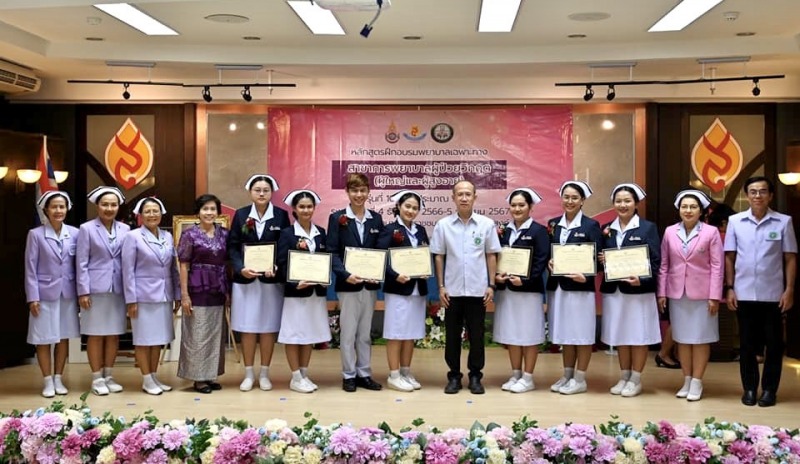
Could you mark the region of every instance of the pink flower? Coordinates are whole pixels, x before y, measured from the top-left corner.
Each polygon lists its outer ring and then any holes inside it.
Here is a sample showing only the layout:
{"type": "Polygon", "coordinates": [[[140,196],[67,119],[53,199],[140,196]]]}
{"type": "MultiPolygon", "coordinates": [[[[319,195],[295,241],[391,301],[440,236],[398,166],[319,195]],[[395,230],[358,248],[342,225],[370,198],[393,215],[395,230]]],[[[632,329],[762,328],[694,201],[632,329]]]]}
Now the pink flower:
{"type": "Polygon", "coordinates": [[[152,449],[158,446],[161,442],[161,434],[160,430],[149,430],[143,434],[142,441],[142,447],[145,449],[152,449]]]}
{"type": "Polygon", "coordinates": [[[668,422],[663,420],[659,422],[658,438],[662,441],[670,441],[674,440],[677,436],[675,428],[668,422]]]}
{"type": "Polygon", "coordinates": [[[537,444],[543,443],[545,440],[549,438],[549,433],[545,430],[538,428],[531,428],[526,431],[525,435],[526,439],[531,441],[537,444]]]}
{"type": "Polygon", "coordinates": [[[82,436],[75,433],[69,433],[61,442],[61,446],[62,454],[66,457],[72,457],[80,455],[82,447],[82,436]]]}
{"type": "Polygon", "coordinates": [[[391,447],[386,439],[382,439],[370,442],[367,450],[367,454],[371,460],[376,460],[380,462],[388,461],[386,460],[391,454],[391,447]]]}
{"type": "Polygon", "coordinates": [[[616,449],[617,451],[616,441],[610,437],[598,437],[599,439],[593,456],[594,462],[613,462],[616,456],[616,449]]]}
{"type": "Polygon", "coordinates": [[[164,448],[171,451],[180,448],[183,444],[188,438],[188,435],[185,431],[173,429],[168,431],[164,434],[162,439],[164,446],[164,448]]]}
{"type": "Polygon", "coordinates": [[[57,464],[59,460],[58,454],[56,448],[56,443],[44,443],[38,450],[36,454],[36,462],[40,464],[57,464]]]}
{"type": "Polygon", "coordinates": [[[81,439],[81,446],[84,448],[89,448],[93,445],[99,440],[100,436],[99,430],[95,429],[91,429],[80,435],[81,439]]]}
{"type": "MultiPolygon", "coordinates": [[[[239,434],[220,444],[215,455],[213,460],[214,464],[229,464],[250,463],[254,462],[253,454],[255,454],[259,447],[261,438],[257,430],[249,428],[239,434]]],[[[234,432],[236,430],[230,429],[234,432]]]]}
{"type": "Polygon", "coordinates": [[[682,442],[683,450],[689,463],[690,464],[699,464],[707,462],[712,455],[711,451],[704,440],[697,438],[690,438],[682,442]]]}
{"type": "Polygon", "coordinates": [[[773,429],[769,427],[760,425],[750,425],[746,434],[747,438],[754,442],[760,440],[760,439],[769,437],[774,435],[773,429]]]}
{"type": "Polygon", "coordinates": [[[168,464],[168,457],[166,452],[162,449],[156,449],[150,453],[145,461],[145,464],[168,464]]]}
{"type": "Polygon", "coordinates": [[[736,440],[728,445],[728,452],[737,457],[741,461],[747,462],[751,462],[755,459],[756,455],[756,451],[753,446],[745,441],[741,440],[736,440]]]}
{"type": "Polygon", "coordinates": [[[543,443],[543,451],[546,456],[554,457],[559,455],[563,450],[564,444],[559,440],[552,438],[547,438],[543,443]]]}
{"type": "Polygon", "coordinates": [[[65,423],[59,415],[52,413],[46,413],[36,419],[29,425],[29,433],[38,437],[56,436],[61,431],[65,423]]]}
{"type": "Polygon", "coordinates": [[[117,456],[120,460],[132,460],[139,459],[140,455],[143,450],[143,432],[138,428],[132,428],[121,431],[111,444],[117,456]]]}
{"type": "Polygon", "coordinates": [[[566,427],[565,433],[570,436],[575,437],[584,437],[590,439],[594,438],[596,434],[594,426],[582,424],[571,424],[566,427]]]}
{"type": "Polygon", "coordinates": [[[341,427],[332,433],[329,446],[332,452],[336,455],[341,455],[348,456],[354,454],[358,449],[359,439],[354,430],[349,427],[341,427]]]}
{"type": "Polygon", "coordinates": [[[458,462],[458,455],[444,442],[440,439],[435,439],[429,442],[425,449],[425,462],[432,464],[454,464],[458,462]]]}
{"type": "Polygon", "coordinates": [[[572,438],[569,442],[569,448],[571,452],[574,456],[583,457],[589,456],[592,451],[592,446],[591,441],[587,438],[583,436],[577,436],[572,438]]]}

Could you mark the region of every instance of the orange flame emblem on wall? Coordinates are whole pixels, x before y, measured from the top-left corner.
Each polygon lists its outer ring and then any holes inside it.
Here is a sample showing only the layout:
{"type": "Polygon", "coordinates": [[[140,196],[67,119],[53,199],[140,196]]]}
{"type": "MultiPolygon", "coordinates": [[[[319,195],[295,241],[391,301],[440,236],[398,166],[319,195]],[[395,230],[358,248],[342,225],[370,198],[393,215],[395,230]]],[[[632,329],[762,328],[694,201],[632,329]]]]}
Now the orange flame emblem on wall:
{"type": "Polygon", "coordinates": [[[692,151],[691,158],[692,169],[697,177],[714,192],[720,192],[736,178],[740,172],[743,164],[743,152],[737,141],[717,117],[696,143],[692,151]]]}
{"type": "Polygon", "coordinates": [[[110,141],[105,152],[105,164],[108,171],[115,179],[118,184],[128,190],[143,181],[151,171],[153,163],[153,151],[149,143],[136,125],[129,117],[110,141]]]}

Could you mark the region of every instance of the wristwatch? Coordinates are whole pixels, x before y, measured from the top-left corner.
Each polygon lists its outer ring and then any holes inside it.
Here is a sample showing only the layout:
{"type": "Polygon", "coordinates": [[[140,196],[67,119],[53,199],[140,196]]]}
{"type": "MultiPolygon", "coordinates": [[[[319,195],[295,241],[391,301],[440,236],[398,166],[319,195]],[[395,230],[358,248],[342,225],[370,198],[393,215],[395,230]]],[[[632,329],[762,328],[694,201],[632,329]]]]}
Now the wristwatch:
{"type": "Polygon", "coordinates": [[[728,290],[733,290],[734,288],[734,286],[732,285],[727,285],[727,284],[723,286],[723,292],[726,293],[727,293],[728,290]]]}
{"type": "Polygon", "coordinates": [[[496,290],[496,285],[494,284],[490,284],[487,286],[493,290],[496,290]]]}

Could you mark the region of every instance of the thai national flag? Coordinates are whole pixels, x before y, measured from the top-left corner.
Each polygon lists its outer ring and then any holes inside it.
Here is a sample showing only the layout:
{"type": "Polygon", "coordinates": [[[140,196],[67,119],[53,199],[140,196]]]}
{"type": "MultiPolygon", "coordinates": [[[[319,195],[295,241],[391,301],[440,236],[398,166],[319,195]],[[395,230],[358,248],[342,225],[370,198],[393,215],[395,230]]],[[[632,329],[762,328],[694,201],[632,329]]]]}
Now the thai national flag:
{"type": "MultiPolygon", "coordinates": [[[[56,181],[53,167],[47,149],[47,136],[43,136],[43,143],[41,151],[36,164],[36,169],[43,173],[36,185],[36,199],[37,203],[41,195],[49,191],[58,190],[58,185],[56,181]]],[[[43,224],[46,218],[42,210],[40,210],[37,205],[36,209],[38,213],[38,225],[43,224]]]]}

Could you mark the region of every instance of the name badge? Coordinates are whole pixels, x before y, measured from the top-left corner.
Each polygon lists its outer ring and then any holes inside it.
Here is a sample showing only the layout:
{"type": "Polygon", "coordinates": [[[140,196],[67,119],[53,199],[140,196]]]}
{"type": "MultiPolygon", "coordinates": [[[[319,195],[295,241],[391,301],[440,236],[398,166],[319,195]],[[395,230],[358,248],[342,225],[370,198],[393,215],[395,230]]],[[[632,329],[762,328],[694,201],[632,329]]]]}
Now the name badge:
{"type": "Polygon", "coordinates": [[[528,236],[523,236],[519,239],[524,241],[528,240],[526,241],[532,240],[532,237],[528,236]]]}
{"type": "Polygon", "coordinates": [[[586,234],[581,232],[576,232],[574,235],[575,238],[585,238],[586,236],[586,234]]]}
{"type": "Polygon", "coordinates": [[[379,233],[379,230],[377,229],[372,228],[368,230],[370,234],[375,234],[379,233]]]}
{"type": "Polygon", "coordinates": [[[637,236],[633,236],[628,239],[631,241],[642,241],[642,238],[637,236]]]}
{"type": "Polygon", "coordinates": [[[768,231],[766,240],[771,241],[777,241],[781,240],[781,232],[779,231],[768,231]]]}
{"type": "Polygon", "coordinates": [[[282,229],[278,226],[270,226],[269,229],[271,231],[278,231],[282,229]]]}

